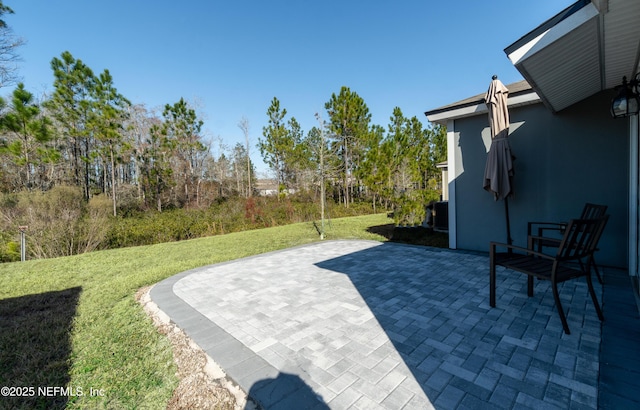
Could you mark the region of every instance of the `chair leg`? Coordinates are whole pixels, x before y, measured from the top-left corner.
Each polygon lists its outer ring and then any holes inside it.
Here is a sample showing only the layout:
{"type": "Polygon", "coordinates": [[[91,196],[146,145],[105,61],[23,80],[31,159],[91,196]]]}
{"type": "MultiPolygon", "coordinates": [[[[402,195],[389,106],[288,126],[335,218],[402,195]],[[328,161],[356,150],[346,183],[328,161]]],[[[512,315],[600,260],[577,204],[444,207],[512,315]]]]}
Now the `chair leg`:
{"type": "Polygon", "coordinates": [[[586,278],[590,295],[595,308],[597,314],[600,321],[604,320],[603,314],[598,301],[594,290],[593,285],[592,279],[590,274],[590,270],[587,270],[587,273],[586,278]]]}
{"type": "Polygon", "coordinates": [[[601,276],[597,265],[595,261],[596,260],[592,258],[592,264],[594,269],[599,283],[602,284],[603,284],[603,280],[601,276]]]}
{"type": "Polygon", "coordinates": [[[563,327],[564,332],[569,336],[570,332],[564,311],[563,310],[560,300],[558,291],[557,286],[555,282],[552,282],[552,289],[555,302],[557,310],[559,314],[563,327]]]}
{"type": "Polygon", "coordinates": [[[493,245],[490,249],[490,306],[495,308],[496,304],[496,278],[495,255],[495,248],[493,245]]]}
{"type": "Polygon", "coordinates": [[[527,275],[527,291],[528,297],[532,297],[534,292],[533,293],[534,283],[533,276],[529,275],[527,275]]]}

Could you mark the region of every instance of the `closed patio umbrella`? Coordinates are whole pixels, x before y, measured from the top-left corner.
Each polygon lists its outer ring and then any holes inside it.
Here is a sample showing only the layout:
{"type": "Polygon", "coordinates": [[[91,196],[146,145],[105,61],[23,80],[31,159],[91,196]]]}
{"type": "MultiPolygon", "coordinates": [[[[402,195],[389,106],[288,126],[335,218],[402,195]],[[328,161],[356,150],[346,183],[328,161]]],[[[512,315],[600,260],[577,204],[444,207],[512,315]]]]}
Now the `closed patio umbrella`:
{"type": "Polygon", "coordinates": [[[512,178],[514,174],[513,162],[515,158],[512,154],[508,139],[509,131],[509,115],[507,105],[508,89],[494,76],[485,97],[485,103],[488,109],[491,134],[491,144],[486,163],[483,186],[485,190],[492,192],[496,200],[503,199],[505,206],[506,225],[507,235],[507,243],[512,245],[509,217],[508,198],[513,195],[512,178]]]}

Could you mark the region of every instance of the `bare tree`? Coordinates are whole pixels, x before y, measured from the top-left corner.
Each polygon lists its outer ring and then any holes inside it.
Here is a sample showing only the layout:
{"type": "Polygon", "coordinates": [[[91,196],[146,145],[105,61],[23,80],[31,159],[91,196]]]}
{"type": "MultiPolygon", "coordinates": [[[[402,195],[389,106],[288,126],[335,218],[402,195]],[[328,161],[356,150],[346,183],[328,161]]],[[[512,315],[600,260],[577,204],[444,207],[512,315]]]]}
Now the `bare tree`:
{"type": "Polygon", "coordinates": [[[135,104],[127,107],[127,121],[125,125],[125,132],[124,139],[130,147],[130,165],[128,179],[129,183],[136,185],[137,196],[137,200],[141,202],[146,202],[149,188],[145,182],[145,165],[148,165],[148,160],[144,157],[148,152],[150,142],[149,142],[151,130],[153,126],[159,127],[161,123],[159,115],[155,110],[149,109],[143,104],[135,104]]]}
{"type": "Polygon", "coordinates": [[[0,88],[19,83],[20,78],[18,74],[18,62],[21,60],[16,50],[21,46],[26,42],[21,38],[15,35],[11,29],[4,20],[4,14],[14,14],[12,9],[7,6],[0,0],[0,88]]]}
{"type": "Polygon", "coordinates": [[[316,148],[318,152],[318,157],[319,163],[318,165],[320,177],[320,185],[321,195],[320,199],[321,203],[321,219],[320,240],[324,239],[325,213],[325,174],[325,149],[326,151],[325,134],[326,124],[319,113],[316,113],[315,116],[319,123],[319,128],[320,138],[319,143],[316,148]]]}
{"type": "Polygon", "coordinates": [[[246,151],[246,155],[247,159],[246,160],[248,184],[247,193],[247,197],[252,197],[251,176],[251,166],[250,155],[249,132],[249,121],[244,115],[238,124],[238,127],[242,130],[245,137],[246,151]]]}

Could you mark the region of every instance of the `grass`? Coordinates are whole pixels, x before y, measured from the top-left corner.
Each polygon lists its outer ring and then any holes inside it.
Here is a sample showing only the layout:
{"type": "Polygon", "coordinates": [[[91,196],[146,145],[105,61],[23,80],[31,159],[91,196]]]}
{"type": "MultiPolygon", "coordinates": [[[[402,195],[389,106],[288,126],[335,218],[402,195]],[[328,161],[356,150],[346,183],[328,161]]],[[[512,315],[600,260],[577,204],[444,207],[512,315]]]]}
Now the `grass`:
{"type": "MultiPolygon", "coordinates": [[[[180,272],[197,267],[320,240],[312,222],[289,225],[185,241],[96,252],[70,257],[0,264],[0,386],[20,387],[22,392],[31,395],[30,387],[34,388],[34,397],[0,397],[0,408],[164,408],[177,384],[171,349],[168,340],[159,334],[134,298],[135,292],[141,287],[153,284],[180,272]],[[41,389],[48,388],[67,388],[64,392],[41,389]]],[[[376,227],[387,226],[390,220],[382,214],[332,220],[326,227],[326,239],[351,238],[385,240],[384,236],[376,233],[376,227]]]]}

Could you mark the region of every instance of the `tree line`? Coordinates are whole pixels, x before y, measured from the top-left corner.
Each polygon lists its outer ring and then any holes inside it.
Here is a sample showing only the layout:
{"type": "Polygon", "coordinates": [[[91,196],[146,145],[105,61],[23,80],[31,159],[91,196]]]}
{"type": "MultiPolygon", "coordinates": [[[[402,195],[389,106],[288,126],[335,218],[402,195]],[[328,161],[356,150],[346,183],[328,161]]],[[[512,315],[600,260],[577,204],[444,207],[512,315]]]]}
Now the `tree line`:
{"type": "Polygon", "coordinates": [[[346,86],[330,96],[322,113],[314,113],[319,123],[306,132],[275,96],[270,103],[257,147],[265,163],[270,167],[281,194],[276,198],[256,198],[256,171],[249,154],[249,121],[243,117],[238,124],[245,137],[244,143],[227,146],[221,139],[209,140],[202,133],[203,122],[194,105],[183,98],[154,110],[132,102],[119,92],[108,69],[98,73],[67,51],[51,60],[53,91],[36,96],[20,82],[16,63],[23,40],[15,36],[3,19],[14,12],[0,0],[0,88],[15,87],[6,98],[0,98],[0,261],[16,260],[19,254],[15,237],[18,226],[28,226],[30,256],[41,257],[63,256],[100,249],[172,240],[316,218],[325,211],[325,195],[333,198],[329,213],[334,216],[392,208],[397,224],[414,224],[423,221],[426,204],[439,198],[442,181],[436,164],[446,159],[446,130],[439,126],[425,126],[415,117],[407,118],[398,106],[393,111],[386,126],[373,124],[365,100],[346,86]],[[278,201],[295,191],[299,195],[278,201]]]}
{"type": "Polygon", "coordinates": [[[120,206],[134,200],[148,208],[189,207],[206,205],[216,196],[247,192],[246,183],[254,171],[247,154],[247,147],[239,144],[230,150],[221,144],[217,158],[213,153],[212,141],[206,141],[202,134],[203,121],[199,117],[194,107],[182,98],[173,104],[166,104],[160,114],[140,104],[133,104],[118,91],[108,70],[96,75],[91,68],[67,51],[50,61],[54,79],[52,93],[39,100],[19,82],[8,101],[0,100],[1,111],[0,122],[0,154],[3,160],[0,166],[0,191],[5,192],[17,192],[23,190],[35,190],[46,191],[57,185],[81,187],[85,201],[98,194],[105,194],[111,198],[114,216],[120,206]]]}
{"type": "Polygon", "coordinates": [[[318,124],[305,135],[295,117],[287,118],[287,110],[281,106],[280,101],[274,97],[267,111],[268,123],[263,129],[263,137],[259,141],[258,146],[265,161],[274,172],[279,185],[284,189],[307,190],[311,187],[318,187],[320,180],[327,184],[334,198],[346,207],[358,200],[370,200],[374,207],[378,204],[386,208],[393,207],[398,223],[417,223],[423,221],[425,204],[439,199],[442,185],[441,174],[436,165],[446,160],[446,129],[438,125],[424,127],[417,117],[406,118],[399,107],[394,108],[387,128],[371,123],[371,115],[365,101],[354,91],[344,85],[338,94],[334,93],[325,105],[328,117],[326,123],[318,113],[318,124]]]}
{"type": "MultiPolygon", "coordinates": [[[[57,185],[80,187],[86,201],[99,193],[111,198],[113,214],[132,203],[155,209],[208,206],[216,197],[234,195],[252,196],[255,170],[248,154],[248,120],[242,119],[238,124],[246,135],[246,146],[238,143],[230,150],[222,148],[216,157],[211,142],[202,137],[202,121],[192,106],[182,98],[174,104],[166,104],[160,114],[140,104],[133,104],[117,91],[108,69],[96,75],[93,70],[67,51],[50,61],[54,79],[52,93],[39,100],[19,82],[8,100],[1,99],[0,137],[0,190],[5,193],[26,190],[46,191],[57,185]]],[[[287,118],[287,111],[275,96],[267,110],[267,123],[257,146],[282,190],[317,191],[321,180],[337,200],[347,207],[356,200],[371,200],[374,205],[397,206],[410,215],[420,215],[419,207],[438,197],[441,181],[436,165],[446,158],[444,129],[438,126],[425,128],[416,117],[406,118],[398,106],[394,109],[386,129],[371,123],[371,115],[363,98],[346,86],[325,103],[328,117],[326,123],[318,113],[319,123],[305,134],[295,117],[287,118]]]]}
{"type": "MultiPolygon", "coordinates": [[[[207,207],[216,198],[232,196],[251,196],[255,190],[255,169],[249,155],[249,122],[244,118],[237,124],[245,136],[245,143],[229,147],[218,141],[218,146],[203,137],[203,122],[193,105],[183,99],[157,110],[149,109],[143,104],[133,104],[116,89],[113,78],[107,69],[97,74],[81,60],[66,51],[51,60],[53,92],[37,97],[18,82],[12,63],[17,55],[14,48],[22,44],[12,34],[2,18],[13,11],[0,1],[0,45],[8,42],[13,45],[0,61],[0,86],[18,83],[9,97],[0,101],[0,192],[47,191],[56,186],[78,187],[86,201],[99,194],[109,198],[113,215],[129,207],[152,209],[207,207]]],[[[275,96],[266,112],[267,116],[257,148],[274,175],[281,192],[302,191],[318,193],[322,187],[338,202],[348,207],[355,201],[369,200],[374,206],[393,207],[402,222],[419,222],[425,203],[438,198],[442,182],[436,165],[446,158],[446,130],[438,125],[424,127],[416,117],[406,118],[398,106],[393,111],[386,127],[371,123],[371,115],[365,101],[354,91],[344,86],[325,103],[326,113],[315,113],[319,123],[306,132],[275,96]]]]}

